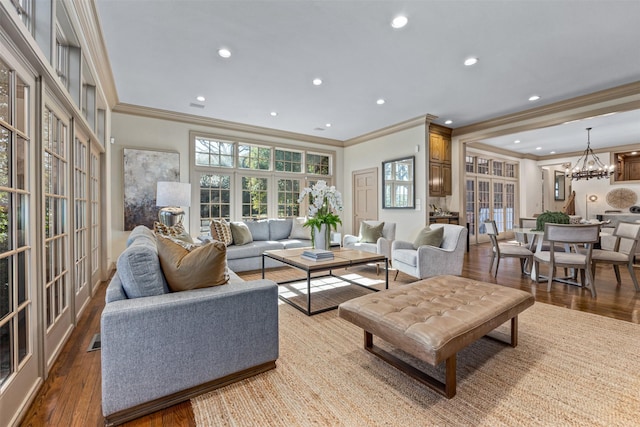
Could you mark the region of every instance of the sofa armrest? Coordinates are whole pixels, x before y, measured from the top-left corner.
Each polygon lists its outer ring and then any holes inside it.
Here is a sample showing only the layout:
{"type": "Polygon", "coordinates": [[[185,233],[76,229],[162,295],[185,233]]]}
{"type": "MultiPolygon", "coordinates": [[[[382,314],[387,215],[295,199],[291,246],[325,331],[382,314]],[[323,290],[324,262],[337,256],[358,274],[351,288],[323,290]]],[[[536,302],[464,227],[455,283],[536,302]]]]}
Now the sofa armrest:
{"type": "Polygon", "coordinates": [[[412,242],[403,241],[399,240],[394,240],[392,243],[392,251],[394,251],[398,249],[414,249],[413,244],[412,242]]]}
{"type": "Polygon", "coordinates": [[[454,275],[460,275],[459,271],[462,267],[461,261],[458,263],[452,255],[454,250],[446,250],[438,247],[427,245],[423,245],[418,248],[417,260],[418,259],[417,265],[419,277],[431,277],[437,275],[449,274],[454,275]]]}
{"type": "Polygon", "coordinates": [[[115,301],[105,306],[101,319],[102,405],[105,416],[271,361],[278,359],[278,316],[277,285],[269,280],[258,280],[142,298],[115,301]]]}
{"type": "Polygon", "coordinates": [[[377,241],[377,253],[380,254],[384,255],[388,258],[387,259],[391,260],[392,248],[392,246],[393,240],[388,239],[383,237],[380,237],[377,241]]]}

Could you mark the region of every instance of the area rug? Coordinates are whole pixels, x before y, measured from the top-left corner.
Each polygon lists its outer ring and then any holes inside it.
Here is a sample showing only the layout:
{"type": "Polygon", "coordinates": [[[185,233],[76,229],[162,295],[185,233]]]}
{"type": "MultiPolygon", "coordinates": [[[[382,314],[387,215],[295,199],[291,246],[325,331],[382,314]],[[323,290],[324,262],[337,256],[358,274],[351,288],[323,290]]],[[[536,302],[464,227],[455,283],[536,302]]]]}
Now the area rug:
{"type": "MultiPolygon", "coordinates": [[[[484,337],[458,354],[457,395],[450,401],[364,351],[362,330],[339,318],[336,310],[309,317],[285,304],[280,304],[280,356],[275,369],[191,400],[197,426],[586,426],[631,426],[640,424],[640,325],[634,324],[545,304],[537,303],[519,316],[519,345],[515,348],[484,337]]],[[[434,375],[443,377],[442,367],[436,369],[422,365],[434,375]]],[[[509,332],[506,324],[496,331],[505,335],[509,332]]]]}

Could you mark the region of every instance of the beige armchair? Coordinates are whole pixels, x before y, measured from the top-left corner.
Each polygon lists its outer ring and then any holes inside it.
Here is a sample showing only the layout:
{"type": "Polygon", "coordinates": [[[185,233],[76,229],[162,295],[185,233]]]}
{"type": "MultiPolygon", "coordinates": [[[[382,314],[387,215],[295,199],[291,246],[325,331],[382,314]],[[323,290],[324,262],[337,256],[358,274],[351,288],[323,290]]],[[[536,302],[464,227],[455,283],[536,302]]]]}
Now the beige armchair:
{"type": "Polygon", "coordinates": [[[429,228],[434,229],[440,227],[444,228],[443,240],[440,247],[425,245],[415,249],[412,242],[395,240],[392,245],[392,255],[393,265],[397,270],[420,279],[441,275],[461,275],[464,262],[466,247],[467,230],[464,226],[449,224],[431,224],[429,228]]]}

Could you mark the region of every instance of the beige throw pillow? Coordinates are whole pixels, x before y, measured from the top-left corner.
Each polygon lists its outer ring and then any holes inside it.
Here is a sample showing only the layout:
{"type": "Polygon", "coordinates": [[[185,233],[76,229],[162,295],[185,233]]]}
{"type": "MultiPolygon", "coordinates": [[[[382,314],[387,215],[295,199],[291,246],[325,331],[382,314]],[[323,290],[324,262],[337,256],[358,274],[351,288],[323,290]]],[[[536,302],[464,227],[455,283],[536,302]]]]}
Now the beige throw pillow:
{"type": "Polygon", "coordinates": [[[438,247],[440,246],[443,240],[444,228],[442,227],[436,228],[432,230],[429,226],[422,229],[413,243],[414,249],[418,249],[420,246],[427,245],[438,247]]]}
{"type": "Polygon", "coordinates": [[[182,245],[169,238],[160,235],[156,237],[159,260],[162,270],[170,290],[174,292],[209,287],[226,284],[229,279],[226,257],[226,246],[220,242],[212,242],[189,250],[182,245]]]}
{"type": "Polygon", "coordinates": [[[227,246],[233,243],[233,238],[231,230],[230,225],[225,219],[217,220],[215,219],[211,221],[210,226],[211,237],[215,240],[219,241],[223,243],[227,246]]]}
{"type": "Polygon", "coordinates": [[[382,235],[382,231],[384,227],[384,221],[377,225],[372,225],[364,222],[361,222],[359,234],[360,236],[360,242],[367,243],[377,243],[377,241],[382,235]]]}
{"type": "Polygon", "coordinates": [[[292,227],[291,232],[289,236],[290,239],[296,239],[311,240],[311,227],[303,227],[307,220],[304,218],[293,218],[292,223],[292,227]]]}
{"type": "Polygon", "coordinates": [[[253,238],[249,229],[247,225],[243,222],[231,222],[230,224],[232,236],[233,236],[233,241],[235,245],[244,245],[253,242],[253,238]]]}

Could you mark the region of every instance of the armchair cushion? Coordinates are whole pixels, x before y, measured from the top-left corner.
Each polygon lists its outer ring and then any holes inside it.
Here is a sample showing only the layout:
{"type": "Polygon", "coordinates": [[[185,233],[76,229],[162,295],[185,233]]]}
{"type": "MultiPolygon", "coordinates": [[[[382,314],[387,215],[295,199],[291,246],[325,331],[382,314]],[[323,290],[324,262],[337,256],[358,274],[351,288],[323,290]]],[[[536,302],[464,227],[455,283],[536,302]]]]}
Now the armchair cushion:
{"type": "Polygon", "coordinates": [[[226,246],[220,242],[212,242],[190,250],[166,237],[158,236],[157,241],[158,255],[163,272],[169,287],[173,292],[222,285],[228,282],[229,278],[226,260],[226,246]]]}
{"type": "Polygon", "coordinates": [[[440,227],[440,228],[431,229],[430,227],[425,227],[420,231],[413,244],[414,249],[417,249],[421,246],[427,245],[436,247],[440,247],[442,243],[444,236],[444,228],[440,227]]]}
{"type": "Polygon", "coordinates": [[[365,243],[376,243],[379,238],[382,237],[382,233],[384,226],[384,221],[376,225],[369,224],[363,221],[361,222],[359,236],[360,234],[360,242],[365,243]]]}
{"type": "Polygon", "coordinates": [[[395,249],[394,253],[393,251],[394,260],[397,260],[414,267],[417,266],[417,259],[418,251],[411,249],[395,249]]]}
{"type": "MultiPolygon", "coordinates": [[[[239,246],[247,244],[253,242],[253,237],[251,232],[247,224],[243,222],[231,222],[230,226],[233,238],[234,244],[239,246]]],[[[267,235],[267,238],[262,240],[268,240],[268,227],[266,231],[267,235]]]]}

